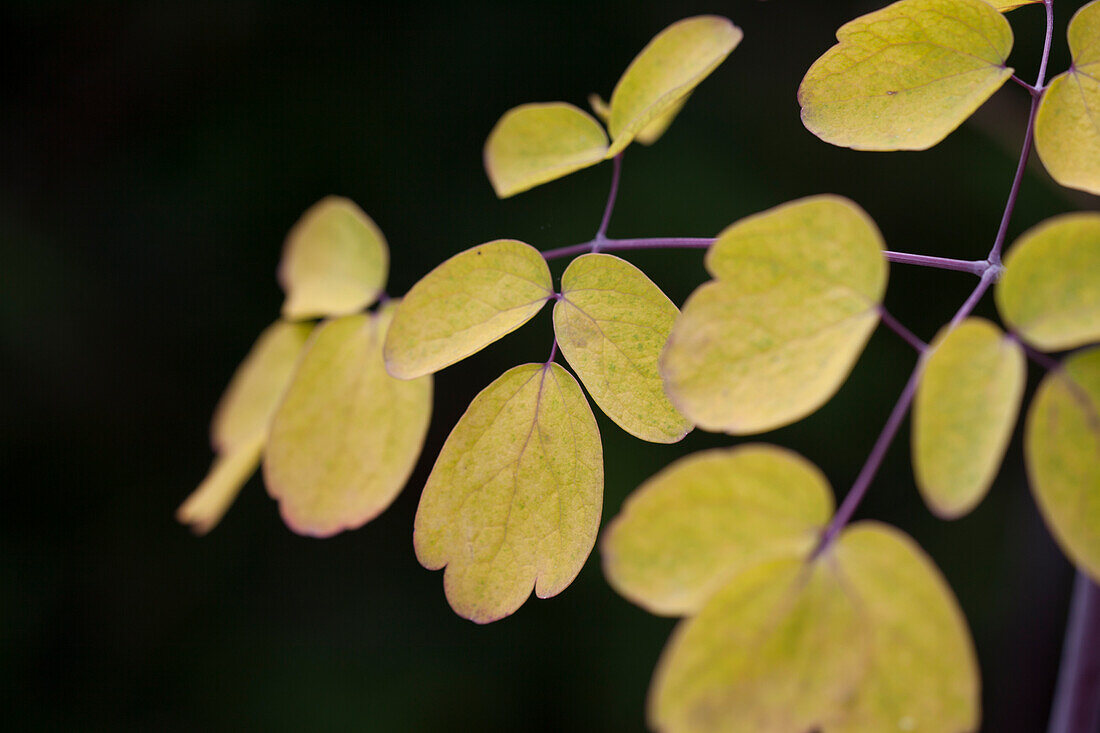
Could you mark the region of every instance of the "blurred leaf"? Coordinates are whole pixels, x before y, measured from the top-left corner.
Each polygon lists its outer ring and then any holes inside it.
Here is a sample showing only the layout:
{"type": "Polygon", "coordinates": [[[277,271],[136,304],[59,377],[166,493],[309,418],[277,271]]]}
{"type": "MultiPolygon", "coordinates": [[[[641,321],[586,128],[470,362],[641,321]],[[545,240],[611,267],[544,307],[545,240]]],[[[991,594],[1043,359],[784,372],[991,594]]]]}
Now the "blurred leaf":
{"type": "Polygon", "coordinates": [[[506,112],[491,131],[484,148],[484,164],[491,183],[498,197],[505,198],[566,175],[604,160],[608,147],[606,134],[598,122],[581,110],[569,103],[550,103],[521,105],[506,112]]]}
{"type": "MultiPolygon", "coordinates": [[[[741,40],[743,33],[727,19],[719,16],[708,15],[684,19],[672,24],[655,36],[630,64],[618,82],[611,97],[608,129],[613,142],[607,153],[608,158],[616,155],[644,130],[659,118],[664,118],[666,129],[688,94],[722,62],[741,40]]],[[[655,139],[664,129],[650,131],[655,139]]]]}
{"type": "Polygon", "coordinates": [[[882,240],[872,220],[855,203],[836,196],[818,196],[792,202],[739,221],[725,230],[708,252],[705,264],[716,280],[703,284],[687,301],[661,357],[660,367],[671,402],[698,427],[735,434],[757,433],[789,424],[813,412],[833,395],[847,377],[878,320],[877,309],[885,289],[887,272],[882,240]]]}
{"type": "Polygon", "coordinates": [[[265,441],[265,433],[253,433],[248,439],[235,445],[227,452],[217,455],[208,474],[177,510],[176,517],[179,522],[187,525],[198,535],[206,534],[218,524],[258,465],[265,441]]]}
{"type": "Polygon", "coordinates": [[[428,569],[446,568],[443,585],[450,604],[457,614],[481,624],[496,620],[515,612],[534,589],[540,599],[556,595],[569,585],[581,569],[594,544],[602,509],[603,477],[602,445],[594,416],[575,379],[558,364],[527,364],[511,369],[479,393],[447,439],[423,491],[415,521],[414,544],[418,560],[428,569]]]}
{"type": "Polygon", "coordinates": [[[736,573],[759,561],[779,557],[805,557],[812,551],[833,511],[833,495],[827,480],[813,464],[791,451],[764,443],[694,453],[666,467],[631,494],[605,532],[601,544],[605,576],[618,593],[651,612],[662,615],[688,615],[699,611],[709,597],[736,573]]]}
{"type": "Polygon", "coordinates": [[[344,198],[329,196],[311,207],[294,226],[288,235],[278,273],[279,280],[287,296],[282,308],[284,318],[297,320],[350,314],[371,305],[384,289],[388,273],[389,253],[384,237],[373,221],[354,203],[344,198]]]}
{"type": "Polygon", "coordinates": [[[1078,10],[1068,26],[1068,38],[1073,60],[1070,69],[1051,80],[1044,93],[1035,126],[1035,145],[1042,162],[1052,177],[1061,185],[1100,195],[1100,123],[1096,117],[1100,108],[1100,1],[1093,1],[1078,10]]]}
{"type": "Polygon", "coordinates": [[[541,254],[531,246],[515,240],[496,240],[461,252],[441,264],[416,283],[401,302],[389,331],[384,350],[387,369],[395,378],[410,379],[432,373],[460,361],[513,331],[531,319],[554,294],[550,271],[541,254]]]}
{"type": "Polygon", "coordinates": [[[1030,407],[1025,430],[1025,457],[1033,493],[1050,530],[1065,554],[1096,581],[1100,583],[1100,347],[1070,355],[1060,368],[1047,374],[1040,384],[1030,407]]]}
{"type": "Polygon", "coordinates": [[[1009,328],[1026,341],[1045,351],[1056,351],[1076,347],[1100,340],[1100,212],[1066,214],[1048,219],[1024,233],[1016,242],[1005,258],[1005,269],[995,290],[995,300],[1002,318],[1009,328]]]}
{"type": "Polygon", "coordinates": [[[797,93],[805,126],[825,142],[861,150],[924,150],[938,143],[964,121],[1010,77],[1013,71],[1004,65],[1014,42],[1009,22],[984,0],[903,0],[845,24],[837,31],[838,42],[810,67],[797,93]]]}
{"type": "Polygon", "coordinates": [[[562,276],[562,297],[554,306],[554,328],[562,352],[600,408],[625,431],[644,440],[661,443],[678,442],[691,430],[691,424],[675,410],[665,394],[656,364],[679,310],[640,269],[617,257],[604,254],[588,254],[573,260],[562,276]]]}
{"type": "Polygon", "coordinates": [[[430,419],[432,403],[432,381],[430,375],[409,381],[395,379],[386,372],[381,349],[395,306],[389,303],[376,314],[346,316],[321,325],[306,351],[274,419],[264,461],[264,475],[269,494],[279,502],[281,514],[292,531],[313,536],[329,536],[346,529],[355,529],[384,511],[403,488],[419,456],[430,419]]]}
{"type": "Polygon", "coordinates": [[[1002,12],[1008,12],[1028,4],[1038,4],[1044,0],[985,0],[995,8],[1002,12]]]}
{"type": "MultiPolygon", "coordinates": [[[[635,135],[635,141],[647,145],[651,145],[659,139],[672,123],[691,95],[689,93],[667,111],[654,119],[635,135]]],[[[610,107],[598,94],[590,94],[588,100],[591,107],[598,118],[606,124],[610,118],[610,107]]]]}
{"type": "Polygon", "coordinates": [[[1021,347],[990,322],[979,318],[969,318],[952,330],[945,326],[932,345],[914,401],[912,444],[913,466],[917,484],[926,503],[933,512],[942,518],[956,518],[968,513],[982,500],[998,472],[1018,414],[1026,379],[1026,359],[1021,347]]]}

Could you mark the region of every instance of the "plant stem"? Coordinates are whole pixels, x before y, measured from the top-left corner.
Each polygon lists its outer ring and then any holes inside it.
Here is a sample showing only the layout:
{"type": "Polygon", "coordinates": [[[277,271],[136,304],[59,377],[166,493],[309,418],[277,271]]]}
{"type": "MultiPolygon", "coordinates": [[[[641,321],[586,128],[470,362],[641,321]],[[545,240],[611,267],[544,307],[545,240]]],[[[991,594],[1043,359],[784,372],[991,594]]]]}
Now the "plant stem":
{"type": "Polygon", "coordinates": [[[909,264],[965,272],[981,276],[991,264],[985,260],[963,260],[888,251],[884,253],[890,262],[902,264],[909,264]]]}
{"type": "Polygon", "coordinates": [[[1048,733],[1076,733],[1080,731],[1094,731],[1100,729],[1100,587],[1079,569],[1076,575],[1057,686],[1048,733]]]}
{"type": "Polygon", "coordinates": [[[608,198],[600,225],[593,241],[592,251],[596,252],[600,243],[606,241],[606,234],[616,201],[621,173],[622,161],[623,152],[621,152],[613,158],[613,168],[612,179],[608,198]]]}
{"type": "Polygon", "coordinates": [[[882,322],[902,338],[919,353],[923,353],[928,347],[928,345],[902,324],[887,311],[884,306],[879,305],[879,314],[882,322]]]}

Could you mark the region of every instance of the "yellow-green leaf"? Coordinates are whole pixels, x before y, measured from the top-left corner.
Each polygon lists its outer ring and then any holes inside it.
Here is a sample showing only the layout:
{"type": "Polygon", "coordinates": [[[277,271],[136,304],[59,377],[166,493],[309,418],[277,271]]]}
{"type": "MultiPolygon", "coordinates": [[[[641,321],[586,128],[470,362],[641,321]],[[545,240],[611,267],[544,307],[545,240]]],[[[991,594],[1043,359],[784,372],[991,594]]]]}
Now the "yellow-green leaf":
{"type": "Polygon", "coordinates": [[[1053,178],[1062,185],[1100,195],[1100,2],[1094,1],[1080,8],[1069,24],[1068,37],[1073,63],[1068,71],[1052,79],[1045,91],[1036,121],[1035,134],[1036,149],[1044,165],[1053,178]]]}
{"type": "Polygon", "coordinates": [[[264,475],[269,494],[279,501],[280,511],[288,526],[298,533],[314,536],[329,536],[346,529],[357,528],[387,508],[405,484],[419,456],[431,414],[432,384],[430,375],[409,381],[395,379],[386,372],[381,349],[395,307],[389,304],[375,314],[346,316],[323,324],[312,339],[274,419],[264,461],[264,475]]]}
{"type": "Polygon", "coordinates": [[[1095,580],[1100,583],[1100,347],[1068,356],[1060,369],[1049,372],[1041,383],[1030,406],[1025,432],[1025,455],[1032,491],[1049,528],[1065,554],[1095,580]]]}
{"type": "Polygon", "coordinates": [[[487,139],[484,151],[484,162],[487,174],[498,197],[505,198],[603,161],[608,148],[607,136],[599,123],[586,113],[569,103],[527,104],[511,109],[500,118],[487,139]]]}
{"type": "Polygon", "coordinates": [[[189,526],[197,534],[205,534],[218,524],[246,482],[258,466],[265,439],[265,432],[254,433],[245,440],[236,444],[227,452],[216,456],[210,471],[199,487],[192,492],[178,509],[176,516],[178,521],[189,526]]]}
{"type": "Polygon", "coordinates": [[[884,731],[907,731],[915,733],[964,733],[978,729],[980,714],[980,682],[977,661],[967,624],[950,588],[934,564],[911,538],[894,528],[875,522],[860,522],[843,532],[833,552],[843,580],[842,587],[854,597],[869,637],[870,666],[842,715],[822,727],[824,733],[878,733],[884,731]]]}
{"type": "Polygon", "coordinates": [[[735,575],[696,616],[681,623],[662,654],[650,689],[649,714],[651,727],[664,733],[807,733],[838,717],[862,677],[868,661],[865,631],[859,605],[845,593],[837,574],[824,563],[805,564],[800,557],[761,562],[735,575]]]}
{"type": "Polygon", "coordinates": [[[286,294],[282,310],[283,317],[296,320],[350,314],[371,305],[384,289],[388,273],[389,253],[383,234],[371,219],[356,204],[345,198],[331,196],[322,200],[306,211],[288,234],[278,273],[279,280],[286,294]]]}
{"type": "Polygon", "coordinates": [[[385,360],[389,372],[398,378],[409,379],[432,373],[463,359],[513,331],[531,319],[554,294],[549,268],[539,252],[531,246],[515,240],[496,240],[461,252],[438,266],[418,282],[403,299],[391,325],[385,346],[385,360]]]}
{"type": "Polygon", "coordinates": [[[743,33],[727,19],[719,16],[708,15],[689,18],[674,23],[655,36],[630,64],[618,82],[611,97],[608,129],[613,142],[606,155],[610,157],[621,151],[644,129],[659,118],[674,115],[688,94],[722,62],[741,40],[743,33]]]}
{"type": "Polygon", "coordinates": [[[786,204],[735,223],[721,234],[707,254],[707,268],[717,279],[702,285],[687,301],[662,355],[660,367],[671,402],[697,426],[735,434],[749,434],[773,429],[800,419],[828,400],[845,380],[875,326],[887,276],[882,240],[872,220],[853,202],[834,196],[817,196],[786,204]]]}
{"type": "Polygon", "coordinates": [[[647,481],[628,497],[619,515],[610,523],[600,543],[605,577],[620,594],[655,614],[686,615],[697,612],[711,595],[739,571],[766,558],[807,556],[817,543],[821,530],[833,512],[832,492],[826,479],[814,465],[791,451],[771,445],[759,444],[694,453],[672,464],[647,481]]]}
{"type": "Polygon", "coordinates": [[[1100,341],[1100,214],[1092,212],[1068,214],[1051,218],[1032,228],[1020,237],[1005,257],[1005,270],[995,290],[995,302],[1005,323],[1025,340],[1043,351],[1057,351],[1100,341]]]}
{"type": "Polygon", "coordinates": [[[937,515],[946,518],[957,518],[969,512],[983,499],[998,471],[1015,424],[1026,380],[1026,359],[1020,344],[1006,336],[997,326],[981,318],[969,318],[952,330],[945,326],[933,344],[914,402],[912,444],[914,473],[918,487],[927,505],[937,515]]]}
{"type": "Polygon", "coordinates": [[[1007,12],[1028,4],[1037,4],[1042,2],[1042,0],[985,0],[995,8],[1002,12],[1007,12]]]}
{"type": "Polygon", "coordinates": [[[1013,71],[1005,65],[1014,40],[1008,21],[985,0],[902,0],[845,24],[837,31],[838,42],[810,67],[798,92],[804,126],[827,143],[862,150],[922,150],[937,144],[964,121],[1010,77],[1013,71]]]}
{"type": "MultiPolygon", "coordinates": [[[[690,92],[667,111],[656,117],[636,134],[634,140],[645,145],[652,145],[661,137],[671,124],[690,97],[690,92]]],[[[588,100],[590,105],[597,117],[606,124],[610,118],[611,107],[598,95],[590,93],[588,100]]]]}
{"type": "Polygon", "coordinates": [[[554,307],[554,327],[560,349],[600,408],[623,429],[635,436],[652,442],[669,443],[681,440],[691,429],[691,424],[675,410],[665,394],[656,364],[679,310],[639,268],[615,256],[603,254],[588,254],[573,260],[562,276],[562,296],[554,307]]]}
{"type": "Polygon", "coordinates": [[[423,490],[415,521],[414,546],[420,563],[431,570],[446,567],[443,586],[450,605],[460,615],[481,624],[496,620],[514,612],[534,590],[540,599],[558,594],[576,577],[593,547],[602,510],[603,474],[602,446],[594,416],[575,379],[558,364],[528,364],[510,369],[477,396],[449,436],[423,490]]]}

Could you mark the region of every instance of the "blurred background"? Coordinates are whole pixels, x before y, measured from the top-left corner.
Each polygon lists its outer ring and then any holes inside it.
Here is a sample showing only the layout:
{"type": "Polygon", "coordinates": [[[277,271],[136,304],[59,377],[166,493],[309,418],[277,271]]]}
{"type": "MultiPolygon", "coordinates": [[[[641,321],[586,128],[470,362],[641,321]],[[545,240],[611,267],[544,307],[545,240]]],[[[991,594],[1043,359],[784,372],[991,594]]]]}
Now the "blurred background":
{"type": "MultiPolygon", "coordinates": [[[[701,87],[656,147],[630,147],[610,236],[712,236],[738,218],[797,197],[829,191],[854,198],[876,219],[891,249],[970,259],[984,257],[996,231],[1025,127],[1028,95],[1009,83],[969,122],[928,153],[869,154],[830,147],[802,128],[795,94],[803,72],[832,44],[836,27],[885,0],[549,3],[301,3],[217,2],[75,3],[8,0],[0,12],[0,345],[5,387],[0,402],[5,507],[0,515],[0,681],[6,713],[22,729],[196,730],[642,730],[649,677],[674,621],[650,616],[617,596],[602,579],[597,551],[569,590],[484,628],[455,617],[444,601],[441,575],[417,566],[410,531],[420,489],[445,436],[475,394],[512,364],[543,360],[550,345],[549,308],[523,330],[437,377],[436,411],[426,449],[408,488],[388,511],[364,528],[321,542],[286,530],[258,478],[251,481],[219,527],[199,540],[173,520],[174,510],[209,468],[209,416],[232,371],[282,303],[274,274],[285,232],[308,206],[331,192],[353,198],[379,223],[393,250],[389,292],[399,294],[447,256],[485,240],[511,236],[545,249],[590,239],[605,201],[611,166],[592,168],[506,201],[496,200],[480,166],[482,141],[503,111],[531,100],[583,103],[589,91],[607,95],[630,60],[656,32],[681,17],[706,12],[726,14],[745,30],[745,41],[701,87]]],[[[1072,573],[1040,522],[1025,484],[1018,432],[991,495],[971,516],[951,523],[934,520],[918,498],[910,471],[906,427],[858,514],[894,523],[913,535],[940,565],[967,613],[982,662],[985,731],[1036,731],[1046,727],[1072,573]]],[[[880,328],[845,387],[822,410],[798,424],[762,437],[798,450],[823,468],[841,496],[851,484],[915,360],[909,346],[880,328]]],[[[886,307],[929,340],[974,285],[970,275],[893,265],[886,307]]],[[[696,432],[676,446],[644,445],[599,416],[606,452],[605,520],[640,482],[681,454],[736,441],[696,432]]],[[[1098,200],[1062,191],[1035,165],[1026,178],[1008,239],[1056,212],[1096,207],[1098,200]]],[[[679,303],[704,279],[701,251],[628,254],[679,303]]],[[[1039,5],[1010,14],[1018,38],[1011,62],[1024,79],[1035,79],[1044,15],[1039,5]]],[[[1068,67],[1064,26],[1080,2],[1059,0],[1052,73],[1068,67]]]]}

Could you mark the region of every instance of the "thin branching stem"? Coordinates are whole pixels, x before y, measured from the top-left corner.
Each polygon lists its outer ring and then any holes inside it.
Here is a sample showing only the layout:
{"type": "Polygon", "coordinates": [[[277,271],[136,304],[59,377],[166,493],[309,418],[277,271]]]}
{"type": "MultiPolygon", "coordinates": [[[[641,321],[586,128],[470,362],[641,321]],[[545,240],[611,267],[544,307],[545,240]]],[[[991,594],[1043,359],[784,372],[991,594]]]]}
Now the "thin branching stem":
{"type": "Polygon", "coordinates": [[[597,252],[600,244],[606,241],[606,234],[616,202],[621,174],[622,161],[623,153],[621,152],[613,158],[613,168],[612,179],[608,198],[600,224],[596,234],[593,240],[593,246],[591,251],[597,252]]]}
{"type": "Polygon", "coordinates": [[[1100,729],[1100,636],[1100,587],[1083,572],[1077,570],[1064,644],[1061,665],[1048,733],[1075,733],[1100,729]]]}
{"type": "Polygon", "coordinates": [[[928,348],[927,344],[906,327],[884,308],[886,307],[879,305],[879,314],[882,322],[903,339],[919,353],[923,353],[928,348]]]}

